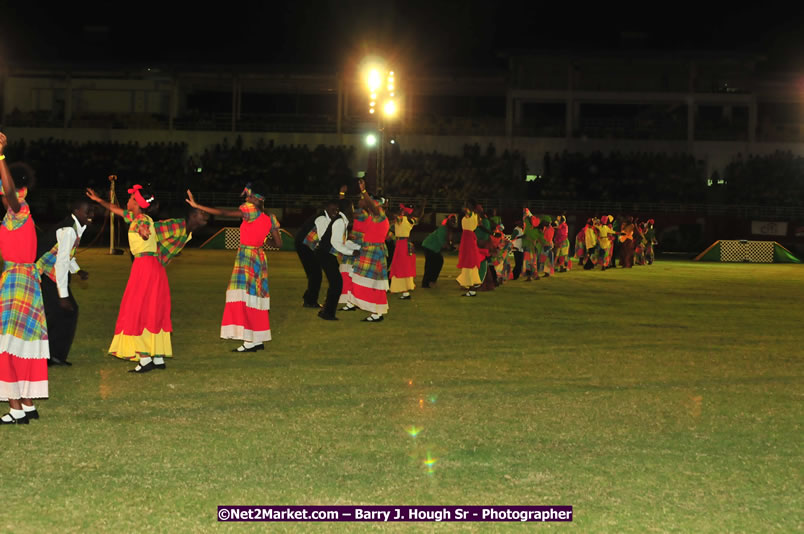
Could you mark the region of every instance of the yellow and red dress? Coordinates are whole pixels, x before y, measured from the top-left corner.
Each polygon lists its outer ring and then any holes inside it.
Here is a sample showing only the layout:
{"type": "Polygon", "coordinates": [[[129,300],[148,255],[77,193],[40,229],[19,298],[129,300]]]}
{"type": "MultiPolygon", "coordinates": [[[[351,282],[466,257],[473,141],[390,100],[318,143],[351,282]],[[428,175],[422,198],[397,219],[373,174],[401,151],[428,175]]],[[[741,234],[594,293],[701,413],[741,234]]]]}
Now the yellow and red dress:
{"type": "Polygon", "coordinates": [[[49,357],[49,345],[38,271],[35,266],[37,242],[34,224],[28,206],[24,201],[24,188],[19,195],[21,208],[17,214],[8,209],[0,227],[0,249],[4,262],[4,268],[0,282],[0,400],[48,398],[48,376],[47,361],[49,357]]]}
{"type": "Polygon", "coordinates": [[[408,292],[415,289],[416,265],[416,258],[413,246],[409,239],[412,228],[418,223],[417,219],[406,216],[402,216],[397,218],[394,224],[394,233],[396,240],[393,256],[390,269],[390,293],[397,293],[408,292]]]}
{"type": "Polygon", "coordinates": [[[261,212],[253,204],[245,203],[240,208],[243,218],[240,228],[240,244],[234,266],[226,292],[226,300],[221,327],[220,337],[224,339],[233,339],[256,343],[272,340],[269,319],[270,299],[267,272],[267,258],[263,244],[274,227],[278,230],[279,224],[274,215],[269,216],[261,212]]]}
{"type": "Polygon", "coordinates": [[[159,258],[157,238],[153,220],[145,214],[135,216],[129,211],[124,211],[124,220],[129,223],[128,237],[130,250],[134,257],[128,282],[121,303],[115,329],[115,335],[109,348],[108,353],[122,359],[137,361],[142,357],[172,357],[171,330],[171,299],[167,275],[159,258]],[[148,227],[150,234],[148,239],[143,239],[138,232],[142,226],[148,227]]]}
{"type": "Polygon", "coordinates": [[[459,259],[457,267],[462,271],[456,279],[461,287],[468,288],[482,284],[479,274],[479,267],[484,258],[478,247],[475,231],[478,226],[478,217],[477,213],[472,213],[471,215],[463,217],[461,221],[462,229],[462,233],[459,251],[459,259]]]}

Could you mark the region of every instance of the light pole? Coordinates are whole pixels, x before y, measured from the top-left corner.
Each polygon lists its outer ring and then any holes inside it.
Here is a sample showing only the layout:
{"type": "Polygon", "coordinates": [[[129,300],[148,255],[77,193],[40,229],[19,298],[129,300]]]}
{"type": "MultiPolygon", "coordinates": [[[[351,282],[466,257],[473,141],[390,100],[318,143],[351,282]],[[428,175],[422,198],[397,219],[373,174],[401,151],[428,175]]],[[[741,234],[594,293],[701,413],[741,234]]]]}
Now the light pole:
{"type": "Polygon", "coordinates": [[[384,67],[370,67],[367,74],[367,85],[370,97],[369,104],[369,115],[377,115],[377,125],[379,137],[379,146],[377,164],[378,190],[384,190],[385,152],[386,137],[385,132],[386,120],[395,117],[397,113],[395,72],[384,67]],[[378,103],[382,98],[382,106],[379,110],[378,103]]]}

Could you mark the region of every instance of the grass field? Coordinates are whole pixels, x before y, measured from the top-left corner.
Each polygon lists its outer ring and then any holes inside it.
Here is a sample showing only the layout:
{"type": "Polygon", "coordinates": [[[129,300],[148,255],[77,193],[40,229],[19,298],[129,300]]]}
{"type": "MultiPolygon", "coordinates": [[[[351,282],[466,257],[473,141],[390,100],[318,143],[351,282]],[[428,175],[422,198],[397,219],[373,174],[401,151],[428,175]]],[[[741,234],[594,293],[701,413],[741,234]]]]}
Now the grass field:
{"type": "Polygon", "coordinates": [[[258,354],[230,354],[236,343],[218,339],[224,295],[234,252],[188,250],[168,268],[173,298],[174,354],[167,370],[132,376],[129,365],[106,355],[130,265],[128,258],[90,250],[77,258],[92,277],[86,284],[73,283],[82,314],[69,368],[51,368],[50,400],[38,403],[43,418],[26,426],[0,428],[3,498],[1,532],[137,532],[366,531],[375,530],[520,531],[535,527],[514,523],[321,523],[217,523],[216,505],[322,504],[407,505],[573,505],[574,523],[541,525],[537,528],[596,532],[792,532],[804,529],[802,430],[804,266],[715,264],[667,261],[630,270],[574,272],[535,282],[517,281],[473,299],[460,297],[449,257],[437,289],[417,289],[411,302],[393,300],[384,324],[362,324],[363,313],[340,313],[337,324],[319,320],[315,311],[301,308],[304,274],[294,253],[269,254],[272,341],[258,354]]]}

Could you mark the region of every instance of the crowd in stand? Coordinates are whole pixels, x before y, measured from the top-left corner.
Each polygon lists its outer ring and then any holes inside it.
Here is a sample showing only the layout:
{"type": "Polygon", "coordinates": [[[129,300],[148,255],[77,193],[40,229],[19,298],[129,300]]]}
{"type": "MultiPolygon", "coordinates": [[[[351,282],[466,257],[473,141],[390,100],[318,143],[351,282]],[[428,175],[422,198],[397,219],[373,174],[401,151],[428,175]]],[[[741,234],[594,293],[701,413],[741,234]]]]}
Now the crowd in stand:
{"type": "MultiPolygon", "coordinates": [[[[515,151],[497,152],[493,144],[485,147],[466,144],[460,156],[414,150],[404,151],[392,144],[385,157],[385,194],[404,197],[425,196],[457,201],[468,198],[580,201],[758,204],[769,205],[799,205],[804,198],[804,158],[783,151],[761,156],[738,156],[722,171],[708,175],[703,162],[688,154],[639,153],[545,153],[541,171],[529,170],[524,155],[515,151]]],[[[344,183],[355,176],[354,147],[330,146],[277,146],[268,141],[246,148],[239,136],[234,143],[224,142],[192,155],[185,143],[163,143],[75,142],[53,139],[13,142],[6,151],[12,158],[30,163],[37,171],[41,188],[76,188],[87,184],[100,186],[109,174],[117,174],[124,183],[149,182],[160,190],[180,192],[189,187],[202,192],[236,192],[233,184],[250,181],[269,194],[315,194],[335,183],[344,183]]]]}

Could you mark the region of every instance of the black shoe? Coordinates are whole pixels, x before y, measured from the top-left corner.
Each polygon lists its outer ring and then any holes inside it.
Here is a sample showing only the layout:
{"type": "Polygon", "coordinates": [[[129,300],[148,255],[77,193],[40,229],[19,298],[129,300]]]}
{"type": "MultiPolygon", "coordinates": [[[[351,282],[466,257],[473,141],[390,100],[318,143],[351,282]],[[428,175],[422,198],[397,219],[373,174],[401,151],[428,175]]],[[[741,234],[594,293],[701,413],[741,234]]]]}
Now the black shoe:
{"type": "Polygon", "coordinates": [[[478,293],[474,292],[467,292],[465,293],[464,293],[460,296],[467,297],[476,297],[478,293]]]}
{"type": "Polygon", "coordinates": [[[70,362],[53,357],[50,357],[47,364],[50,368],[50,366],[69,366],[73,365],[70,362]]]}
{"type": "Polygon", "coordinates": [[[246,348],[245,345],[241,345],[241,346],[235,349],[232,349],[231,352],[239,353],[248,352],[256,352],[262,350],[264,350],[264,346],[261,342],[260,344],[254,347],[250,348],[246,348]]]}
{"type": "Polygon", "coordinates": [[[303,305],[304,308],[322,308],[323,306],[317,303],[309,303],[305,302],[303,305]]]}
{"type": "Polygon", "coordinates": [[[410,294],[406,296],[404,295],[400,297],[400,300],[409,300],[413,297],[410,294]]]}
{"type": "Polygon", "coordinates": [[[361,322],[381,322],[384,320],[384,316],[382,315],[378,318],[373,318],[371,315],[361,320],[363,321],[361,322]]]}
{"type": "Polygon", "coordinates": [[[166,365],[165,363],[159,364],[154,363],[154,367],[157,369],[161,369],[162,370],[166,369],[166,365]]]}
{"type": "Polygon", "coordinates": [[[40,417],[38,410],[34,409],[33,411],[25,412],[25,415],[28,420],[38,420],[40,417]]]}
{"type": "Polygon", "coordinates": [[[155,365],[152,361],[145,365],[138,364],[137,368],[129,370],[128,372],[133,373],[144,373],[149,372],[157,368],[155,365]]]}
{"type": "Polygon", "coordinates": [[[322,319],[330,321],[335,321],[339,319],[333,315],[326,314],[323,310],[318,313],[318,317],[322,319]]]}
{"type": "Polygon", "coordinates": [[[29,424],[29,420],[27,416],[23,416],[21,419],[14,418],[10,413],[0,416],[0,425],[26,424],[29,424]],[[8,422],[3,420],[2,417],[5,417],[5,415],[9,415],[12,420],[8,422]]]}
{"type": "Polygon", "coordinates": [[[351,306],[353,307],[346,307],[340,308],[340,310],[338,311],[347,312],[356,311],[358,308],[355,306],[351,306]]]}

